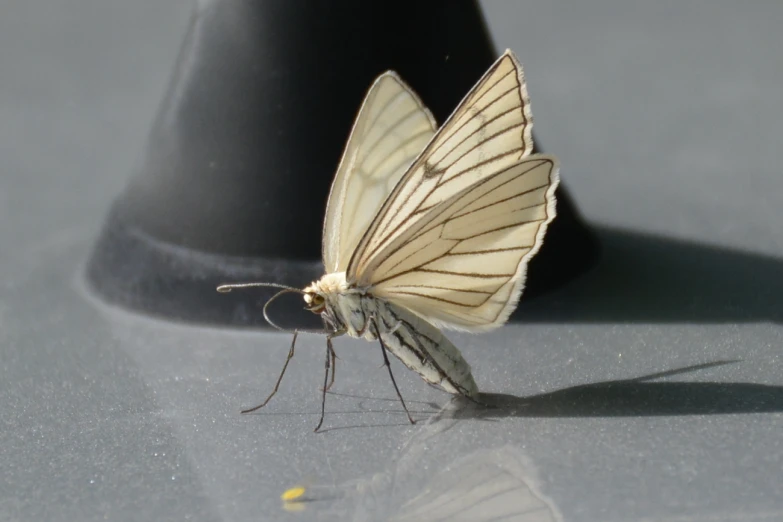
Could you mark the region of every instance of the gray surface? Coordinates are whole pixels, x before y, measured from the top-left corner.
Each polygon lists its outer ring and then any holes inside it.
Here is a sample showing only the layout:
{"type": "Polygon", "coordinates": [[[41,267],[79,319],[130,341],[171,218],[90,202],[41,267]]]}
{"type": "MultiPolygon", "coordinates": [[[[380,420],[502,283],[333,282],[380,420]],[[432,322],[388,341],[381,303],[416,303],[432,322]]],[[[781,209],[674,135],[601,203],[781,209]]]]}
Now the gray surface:
{"type": "Polygon", "coordinates": [[[596,271],[556,294],[525,305],[531,320],[484,336],[450,335],[473,365],[479,386],[488,391],[533,399],[504,399],[505,409],[490,414],[460,407],[397,365],[397,380],[423,423],[408,426],[381,367],[377,347],[357,341],[339,341],[338,393],[328,399],[327,433],[315,436],[324,345],[318,338],[305,338],[278,397],[261,415],[239,416],[238,408],[256,403],[269,389],[287,350],[287,336],[189,327],[151,320],[104,306],[86,294],[79,274],[111,199],[120,190],[139,153],[187,23],[189,2],[62,1],[13,2],[0,5],[0,267],[0,399],[3,427],[0,438],[0,520],[323,520],[422,519],[421,510],[448,497],[463,511],[488,485],[516,493],[487,502],[495,509],[529,511],[513,520],[779,520],[783,518],[783,403],[782,352],[783,181],[780,174],[783,67],[783,3],[755,1],[752,8],[726,1],[632,3],[615,0],[486,3],[487,16],[500,48],[513,47],[525,63],[540,142],[562,158],[564,180],[607,244],[606,259],[596,271]],[[313,501],[294,514],[282,509],[280,493],[299,482],[308,483],[313,501]],[[605,383],[707,364],[653,380],[605,383]]]}

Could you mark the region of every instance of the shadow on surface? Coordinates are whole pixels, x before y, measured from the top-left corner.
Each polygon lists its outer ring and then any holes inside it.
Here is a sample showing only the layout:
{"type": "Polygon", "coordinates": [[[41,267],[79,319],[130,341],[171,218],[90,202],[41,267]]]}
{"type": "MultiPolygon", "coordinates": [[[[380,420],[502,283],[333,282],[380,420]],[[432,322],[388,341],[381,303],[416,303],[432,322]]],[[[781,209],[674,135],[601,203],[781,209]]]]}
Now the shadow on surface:
{"type": "Polygon", "coordinates": [[[528,300],[523,299],[510,320],[522,322],[636,322],[655,323],[664,322],[715,323],[766,321],[783,322],[783,259],[613,228],[593,227],[601,245],[601,258],[593,269],[559,290],[528,300]]]}
{"type": "MultiPolygon", "coordinates": [[[[361,428],[376,428],[407,427],[412,426],[407,419],[403,422],[373,423],[367,423],[343,425],[331,425],[329,417],[333,415],[348,415],[387,414],[392,413],[405,416],[406,412],[401,408],[389,409],[385,407],[371,404],[377,402],[384,404],[390,404],[400,405],[399,398],[377,397],[370,397],[361,395],[330,391],[326,391],[328,397],[351,399],[358,399],[357,409],[329,409],[329,399],[327,398],[327,409],[324,417],[325,421],[324,425],[317,433],[322,433],[361,428]]],[[[435,402],[406,399],[406,403],[409,412],[417,422],[425,421],[443,408],[435,402]]],[[[305,415],[316,417],[321,415],[321,411],[303,412],[271,412],[262,410],[246,414],[250,416],[282,416],[305,415]]]]}
{"type": "MultiPolygon", "coordinates": [[[[721,360],[656,373],[634,378],[581,385],[532,396],[522,397],[505,394],[482,393],[479,398],[480,404],[461,396],[454,397],[441,408],[433,402],[408,400],[409,408],[417,421],[435,422],[441,419],[463,419],[492,420],[511,417],[544,418],[569,417],[635,417],[765,413],[783,412],[783,386],[748,383],[716,382],[648,382],[653,380],[741,362],[737,360],[721,360]],[[421,407],[431,407],[430,412],[421,407]]],[[[367,404],[378,401],[399,405],[398,399],[328,392],[333,395],[360,400],[356,409],[327,410],[327,417],[332,414],[353,414],[384,413],[404,415],[404,410],[398,407],[388,409],[367,404]]],[[[376,427],[410,426],[407,422],[383,424],[360,423],[325,427],[320,432],[376,427]]],[[[270,415],[320,415],[320,412],[270,413],[270,415]]]]}
{"type": "Polygon", "coordinates": [[[728,414],[783,412],[783,386],[778,386],[748,383],[696,382],[646,382],[650,380],[732,363],[739,361],[719,361],[630,379],[610,381],[576,386],[534,396],[524,397],[500,394],[481,394],[480,399],[485,405],[479,405],[461,397],[456,397],[438,414],[448,418],[463,418],[486,419],[513,417],[627,417],[728,414]]]}

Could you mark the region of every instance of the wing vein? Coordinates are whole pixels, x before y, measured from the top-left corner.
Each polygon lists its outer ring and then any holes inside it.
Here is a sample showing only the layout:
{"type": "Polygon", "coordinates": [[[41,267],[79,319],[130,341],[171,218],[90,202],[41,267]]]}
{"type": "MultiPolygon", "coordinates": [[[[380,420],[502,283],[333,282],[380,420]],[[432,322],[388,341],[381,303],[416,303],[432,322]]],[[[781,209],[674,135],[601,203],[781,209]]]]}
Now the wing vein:
{"type": "MultiPolygon", "coordinates": [[[[413,107],[415,108],[399,119],[392,125],[388,126],[382,134],[368,147],[367,151],[364,155],[364,161],[372,157],[374,152],[379,144],[380,143],[391,134],[401,125],[411,118],[416,116],[420,116],[421,112],[418,107],[413,107]]],[[[418,135],[413,135],[407,139],[404,143],[408,143],[418,135]]],[[[392,153],[397,152],[394,149],[392,153]]],[[[379,162],[381,165],[383,162],[379,162]]],[[[364,162],[362,164],[363,167],[364,162]]]]}
{"type": "Polygon", "coordinates": [[[456,275],[480,278],[485,278],[489,279],[493,278],[510,277],[515,274],[482,274],[478,273],[447,271],[443,270],[422,268],[421,266],[417,266],[417,267],[401,272],[375,282],[374,285],[379,285],[404,275],[414,272],[422,272],[449,275],[456,275]]]}
{"type": "Polygon", "coordinates": [[[471,251],[459,252],[456,253],[452,252],[448,252],[442,255],[445,257],[452,256],[480,255],[483,254],[490,254],[495,253],[512,251],[525,250],[530,249],[533,245],[522,245],[524,246],[492,249],[471,251]]]}
{"type": "MultiPolygon", "coordinates": [[[[443,171],[440,177],[441,180],[445,177],[451,167],[483,145],[506,133],[518,128],[523,128],[528,123],[523,114],[523,119],[522,123],[516,123],[498,131],[474,145],[455,159],[442,168],[439,163],[434,169],[443,171]]],[[[482,166],[514,153],[520,150],[520,158],[524,153],[525,147],[524,142],[522,146],[497,155],[481,162],[476,163],[467,168],[448,176],[446,181],[439,181],[415,209],[416,211],[420,210],[420,205],[430,197],[436,189],[482,166]]],[[[445,153],[444,158],[486,126],[499,118],[519,109],[519,107],[514,107],[485,122],[473,132],[469,134],[445,153]]],[[[386,226],[380,231],[382,235],[387,233],[389,227],[397,217],[404,206],[401,205],[394,210],[386,226]]],[[[460,129],[465,125],[455,128],[455,131],[445,141],[441,143],[431,151],[430,156],[438,152],[443,145],[460,129]]],[[[500,96],[491,103],[494,103],[503,96],[500,96]]],[[[513,88],[508,91],[503,95],[514,90],[513,88]]]]}
{"type": "MultiPolygon", "coordinates": [[[[455,126],[437,146],[430,151],[430,156],[434,156],[440,151],[442,147],[446,145],[456,133],[467,125],[471,121],[475,119],[500,100],[519,87],[513,86],[469,118],[468,121],[464,122],[459,126],[455,126]]],[[[458,147],[467,140],[491,123],[504,116],[520,109],[520,106],[514,106],[509,109],[500,113],[486,121],[482,122],[482,124],[455,145],[449,149],[449,153],[458,147]]],[[[523,118],[522,126],[527,122],[523,118]]],[[[447,152],[444,157],[449,154],[447,152]]]]}
{"type": "Polygon", "coordinates": [[[404,287],[419,288],[427,288],[441,290],[448,290],[462,292],[466,293],[487,294],[491,296],[492,292],[485,291],[472,289],[461,289],[452,287],[448,287],[429,285],[408,284],[404,287]]]}
{"type": "Polygon", "coordinates": [[[395,293],[398,294],[408,295],[450,304],[457,306],[468,308],[474,308],[476,304],[468,303],[464,303],[443,298],[426,294],[417,293],[408,291],[396,290],[395,293]]]}
{"type": "MultiPolygon", "coordinates": [[[[374,256],[377,252],[393,239],[396,233],[416,215],[411,213],[398,223],[387,234],[385,230],[381,234],[383,237],[365,256],[370,257],[374,256]]],[[[470,168],[462,171],[457,175],[461,175],[473,169],[494,161],[501,157],[504,157],[514,153],[517,149],[512,150],[481,162],[477,163],[470,168]]],[[[420,209],[421,204],[429,198],[443,184],[433,187],[415,208],[416,210],[420,209]]],[[[482,184],[492,177],[488,177],[478,182],[475,186],[482,184]]],[[[393,219],[388,222],[389,226],[393,223],[393,219]]]]}
{"type": "MultiPolygon", "coordinates": [[[[423,130],[411,136],[400,144],[399,147],[403,148],[415,141],[428,134],[432,134],[430,130],[423,130]]],[[[396,163],[393,169],[388,169],[395,172],[402,166],[404,162],[409,162],[413,161],[409,158],[404,158],[402,162],[396,163]]],[[[399,151],[397,150],[393,150],[383,157],[383,159],[377,164],[382,164],[392,156],[399,151]]]]}
{"type": "MultiPolygon", "coordinates": [[[[451,219],[454,219],[466,216],[478,211],[485,210],[499,204],[501,204],[511,200],[538,190],[547,186],[546,184],[524,191],[502,199],[463,213],[454,215],[451,219]]],[[[536,203],[523,207],[514,208],[513,211],[520,211],[541,206],[545,203],[537,202],[536,203]]],[[[491,192],[487,193],[491,195],[491,192]]]]}

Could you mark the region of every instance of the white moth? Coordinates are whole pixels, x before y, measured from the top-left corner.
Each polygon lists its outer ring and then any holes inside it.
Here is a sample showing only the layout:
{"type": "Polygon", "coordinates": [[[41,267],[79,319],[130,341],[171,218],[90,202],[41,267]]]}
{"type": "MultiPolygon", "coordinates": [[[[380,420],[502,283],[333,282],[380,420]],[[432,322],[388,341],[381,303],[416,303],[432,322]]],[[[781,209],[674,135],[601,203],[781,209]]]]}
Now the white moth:
{"type": "MultiPolygon", "coordinates": [[[[555,216],[555,192],[558,182],[558,161],[551,155],[532,154],[532,115],[521,66],[512,52],[507,50],[490,68],[439,130],[420,98],[392,71],[384,73],[373,83],[358,113],[330,192],[323,231],[322,256],[327,274],[300,291],[304,296],[307,309],[322,316],[327,332],[327,357],[324,394],[330,365],[334,381],[334,352],[330,339],[343,334],[380,342],[387,367],[387,349],[429,383],[449,392],[475,399],[479,393],[468,363],[438,328],[480,332],[502,326],[516,306],[524,286],[527,264],[541,246],[548,225],[555,216]]],[[[247,286],[275,286],[262,283],[221,285],[219,292],[247,286]]],[[[286,364],[293,355],[296,331],[286,364]]],[[[282,373],[273,392],[260,408],[276,393],[282,373]]]]}

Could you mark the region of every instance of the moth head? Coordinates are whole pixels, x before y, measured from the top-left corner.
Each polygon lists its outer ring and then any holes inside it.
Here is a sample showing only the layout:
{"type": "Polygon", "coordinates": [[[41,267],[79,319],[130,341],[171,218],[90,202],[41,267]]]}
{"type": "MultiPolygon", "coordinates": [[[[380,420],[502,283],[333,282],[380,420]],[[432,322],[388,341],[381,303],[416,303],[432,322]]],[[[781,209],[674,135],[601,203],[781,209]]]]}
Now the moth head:
{"type": "Polygon", "coordinates": [[[306,309],[314,313],[319,313],[323,312],[325,305],[325,297],[321,294],[317,292],[312,290],[307,290],[303,295],[306,305],[306,309]]]}
{"type": "Polygon", "coordinates": [[[302,291],[306,305],[306,308],[314,313],[319,314],[326,311],[326,307],[327,297],[334,296],[347,292],[347,286],[344,272],[334,273],[326,274],[318,280],[313,282],[302,291]]]}

